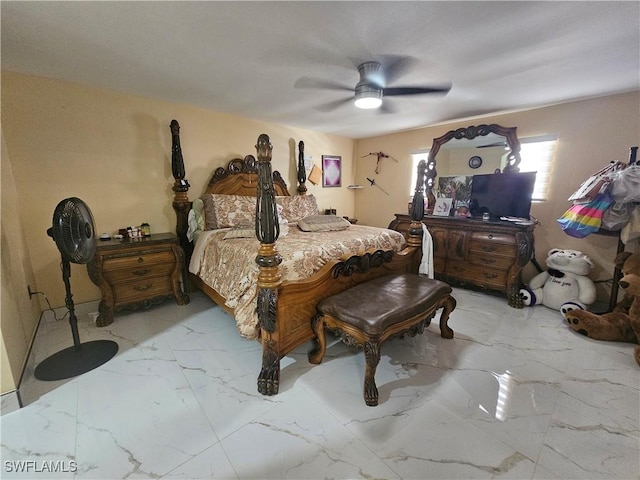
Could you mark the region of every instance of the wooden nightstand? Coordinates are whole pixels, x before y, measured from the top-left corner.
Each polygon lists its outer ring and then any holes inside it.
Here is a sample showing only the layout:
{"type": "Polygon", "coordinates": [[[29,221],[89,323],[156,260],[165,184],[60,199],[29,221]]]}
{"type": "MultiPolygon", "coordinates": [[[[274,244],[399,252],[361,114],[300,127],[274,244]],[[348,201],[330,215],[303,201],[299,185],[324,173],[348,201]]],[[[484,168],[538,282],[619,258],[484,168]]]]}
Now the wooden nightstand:
{"type": "Polygon", "coordinates": [[[86,265],[91,280],[101,289],[102,297],[99,307],[99,314],[96,322],[97,326],[106,326],[113,322],[114,313],[125,308],[147,308],[164,300],[169,297],[173,297],[178,305],[189,304],[189,297],[181,290],[181,279],[184,269],[184,254],[176,235],[169,233],[162,233],[140,238],[103,241],[98,241],[95,257],[86,265]]]}

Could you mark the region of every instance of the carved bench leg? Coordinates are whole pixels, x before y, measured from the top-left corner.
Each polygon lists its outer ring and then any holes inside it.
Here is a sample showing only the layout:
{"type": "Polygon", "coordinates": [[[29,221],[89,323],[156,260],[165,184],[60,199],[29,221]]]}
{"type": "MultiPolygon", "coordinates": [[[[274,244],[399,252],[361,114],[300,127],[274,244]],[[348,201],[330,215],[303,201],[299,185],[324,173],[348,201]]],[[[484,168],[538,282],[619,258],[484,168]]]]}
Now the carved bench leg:
{"type": "Polygon", "coordinates": [[[444,306],[440,319],[440,324],[441,336],[444,338],[450,339],[454,337],[454,332],[448,325],[448,321],[450,313],[454,310],[456,306],[456,302],[453,297],[449,296],[444,306]]]}
{"type": "Polygon", "coordinates": [[[316,345],[314,349],[308,353],[308,361],[313,364],[317,364],[321,363],[324,357],[326,349],[326,339],[324,327],[324,317],[318,314],[313,317],[312,322],[312,328],[315,335],[316,345]]]}
{"type": "Polygon", "coordinates": [[[279,357],[275,347],[275,342],[272,340],[264,340],[263,345],[262,368],[257,380],[258,390],[261,394],[270,396],[278,394],[279,388],[279,384],[280,366],[279,357]]]}
{"type": "Polygon", "coordinates": [[[364,385],[364,397],[366,405],[371,406],[378,406],[378,392],[375,380],[375,372],[380,359],[380,344],[376,342],[365,342],[364,349],[366,363],[364,385]]]}

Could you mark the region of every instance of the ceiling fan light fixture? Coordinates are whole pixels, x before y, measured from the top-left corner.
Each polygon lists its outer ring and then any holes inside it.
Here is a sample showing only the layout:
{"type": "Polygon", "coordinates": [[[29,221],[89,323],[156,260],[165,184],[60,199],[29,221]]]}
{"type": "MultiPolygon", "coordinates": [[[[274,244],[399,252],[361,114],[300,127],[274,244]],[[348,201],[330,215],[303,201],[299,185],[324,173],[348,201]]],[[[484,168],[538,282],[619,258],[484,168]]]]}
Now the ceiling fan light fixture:
{"type": "Polygon", "coordinates": [[[379,108],[382,103],[382,89],[368,84],[359,83],[356,87],[355,92],[355,107],[362,109],[372,109],[379,108]]]}
{"type": "Polygon", "coordinates": [[[362,96],[355,99],[355,107],[362,109],[373,109],[378,108],[382,105],[382,100],[380,96],[362,96]]]}

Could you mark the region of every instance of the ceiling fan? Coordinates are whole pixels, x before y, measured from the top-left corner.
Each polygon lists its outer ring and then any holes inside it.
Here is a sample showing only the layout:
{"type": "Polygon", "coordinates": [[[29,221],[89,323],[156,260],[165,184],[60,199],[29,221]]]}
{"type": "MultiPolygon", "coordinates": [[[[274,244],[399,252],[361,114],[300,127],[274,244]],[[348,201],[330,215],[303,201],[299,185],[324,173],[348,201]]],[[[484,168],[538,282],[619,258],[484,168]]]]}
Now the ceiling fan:
{"type": "Polygon", "coordinates": [[[429,94],[446,94],[451,90],[451,85],[431,86],[414,86],[388,87],[387,84],[392,83],[395,79],[414,65],[415,61],[412,57],[400,56],[393,56],[386,66],[377,61],[367,61],[359,64],[357,68],[360,78],[354,89],[335,82],[304,77],[295,82],[294,87],[299,88],[316,88],[352,92],[351,96],[340,98],[317,108],[322,111],[331,111],[343,105],[353,101],[356,107],[363,109],[375,109],[382,106],[385,113],[394,111],[387,104],[383,105],[383,97],[429,94]]]}

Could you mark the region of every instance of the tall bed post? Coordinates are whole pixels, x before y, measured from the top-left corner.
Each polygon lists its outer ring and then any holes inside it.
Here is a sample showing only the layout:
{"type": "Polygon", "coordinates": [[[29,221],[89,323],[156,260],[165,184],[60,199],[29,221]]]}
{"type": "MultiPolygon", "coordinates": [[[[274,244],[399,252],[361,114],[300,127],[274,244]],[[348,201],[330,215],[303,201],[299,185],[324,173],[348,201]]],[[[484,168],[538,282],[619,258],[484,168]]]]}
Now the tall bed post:
{"type": "Polygon", "coordinates": [[[277,323],[277,301],[278,289],[281,283],[281,276],[279,270],[279,265],[282,260],[275,247],[275,243],[279,235],[279,226],[275,198],[275,191],[273,182],[271,160],[272,147],[269,137],[265,134],[260,134],[256,146],[258,166],[258,187],[256,205],[255,228],[256,237],[261,242],[256,260],[259,269],[257,285],[258,289],[257,310],[258,318],[261,331],[261,339],[263,350],[261,371],[257,379],[258,391],[265,395],[274,395],[278,393],[280,369],[279,335],[277,323]]]}
{"type": "Polygon", "coordinates": [[[172,138],[172,150],[171,163],[174,182],[172,189],[175,193],[172,205],[177,214],[176,232],[187,259],[191,257],[192,245],[187,238],[186,233],[188,229],[188,217],[191,206],[188,196],[189,184],[185,178],[185,168],[181,149],[179,133],[180,127],[178,121],[174,119],[170,123],[170,127],[172,138]]]}
{"type": "Polygon", "coordinates": [[[306,173],[304,157],[304,142],[300,141],[298,145],[299,150],[298,161],[297,174],[298,184],[297,191],[299,195],[303,195],[307,193],[306,180],[306,173]]]}
{"type": "Polygon", "coordinates": [[[421,160],[418,165],[417,170],[417,178],[415,190],[411,206],[411,222],[408,233],[409,233],[407,241],[408,245],[411,246],[421,248],[423,232],[422,227],[422,221],[425,213],[424,200],[425,200],[424,191],[427,173],[427,163],[425,160],[421,160]]]}

